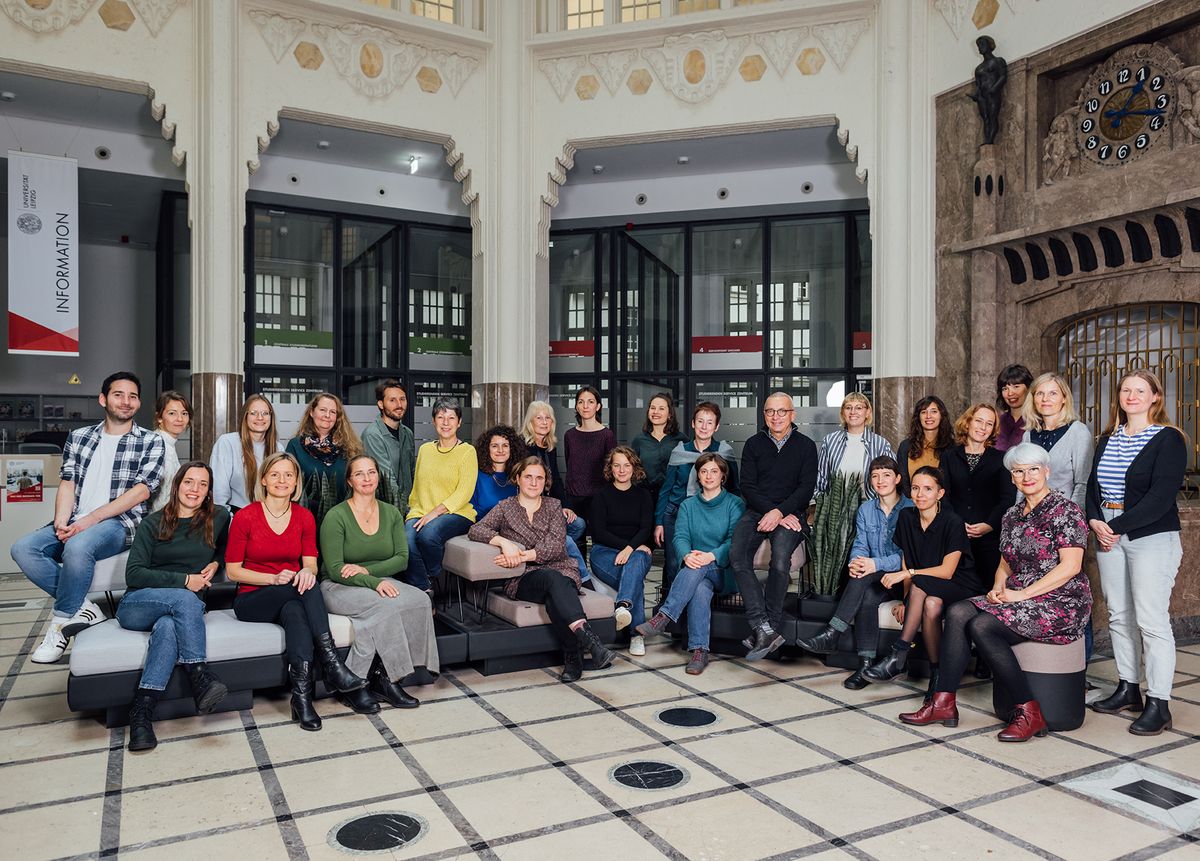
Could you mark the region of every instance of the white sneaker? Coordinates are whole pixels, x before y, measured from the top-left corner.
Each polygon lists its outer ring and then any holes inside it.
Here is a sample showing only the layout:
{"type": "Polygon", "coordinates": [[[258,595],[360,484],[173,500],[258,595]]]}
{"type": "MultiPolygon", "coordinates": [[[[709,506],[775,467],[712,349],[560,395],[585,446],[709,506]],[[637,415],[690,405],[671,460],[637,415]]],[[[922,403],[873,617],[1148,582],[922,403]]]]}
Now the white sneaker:
{"type": "Polygon", "coordinates": [[[46,664],[55,663],[61,659],[67,647],[68,640],[61,631],[68,620],[62,617],[52,617],[43,639],[39,646],[32,653],[31,660],[36,663],[46,664]]]}
{"type": "Polygon", "coordinates": [[[622,605],[616,607],[614,614],[615,624],[615,628],[618,632],[629,626],[632,620],[632,615],[630,609],[622,605]]]}
{"type": "Polygon", "coordinates": [[[645,641],[643,636],[639,635],[632,635],[630,641],[629,653],[633,656],[644,656],[646,653],[645,641]]]}
{"type": "Polygon", "coordinates": [[[64,637],[71,638],[92,625],[105,621],[106,617],[101,609],[94,602],[85,599],[78,612],[63,625],[62,632],[64,637]]]}

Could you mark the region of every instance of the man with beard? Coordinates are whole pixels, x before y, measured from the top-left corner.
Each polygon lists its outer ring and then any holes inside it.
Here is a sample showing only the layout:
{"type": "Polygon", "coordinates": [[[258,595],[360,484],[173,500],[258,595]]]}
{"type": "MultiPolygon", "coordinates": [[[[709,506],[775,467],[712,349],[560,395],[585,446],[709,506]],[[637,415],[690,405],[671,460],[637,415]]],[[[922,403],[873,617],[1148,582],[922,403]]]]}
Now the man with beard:
{"type": "Polygon", "coordinates": [[[415,464],[415,444],[413,432],[402,423],[407,407],[407,395],[402,385],[397,379],[386,379],[376,385],[376,403],[381,415],[362,434],[362,442],[366,453],[374,457],[381,471],[381,479],[377,495],[379,499],[394,505],[407,517],[409,495],[412,489],[415,464]]]}
{"type": "Polygon", "coordinates": [[[130,372],[117,372],[104,379],[98,400],[106,415],[102,423],[72,431],[66,442],[53,522],[18,540],[11,549],[12,558],[32,582],[55,599],[54,610],[43,639],[30,658],[37,663],[55,663],[62,657],[70,637],[106,618],[98,606],[87,599],[96,561],[120,554],[130,546],[137,528],[148,509],[147,502],[161,483],[165,454],[163,438],[138,426],[133,419],[141,403],[139,378],[130,372]]]}

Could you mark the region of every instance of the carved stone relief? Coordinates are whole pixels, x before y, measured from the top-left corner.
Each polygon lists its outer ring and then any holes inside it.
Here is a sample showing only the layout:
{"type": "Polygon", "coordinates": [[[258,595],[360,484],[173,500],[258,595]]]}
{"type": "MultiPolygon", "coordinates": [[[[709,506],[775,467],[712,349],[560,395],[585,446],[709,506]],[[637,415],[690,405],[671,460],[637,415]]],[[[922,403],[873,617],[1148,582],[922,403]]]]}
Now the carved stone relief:
{"type": "Polygon", "coordinates": [[[248,15],[256,25],[276,62],[280,62],[299,36],[307,27],[306,22],[300,19],[285,16],[263,10],[253,9],[248,11],[248,15]]]}
{"type": "Polygon", "coordinates": [[[808,27],[799,27],[764,33],[757,33],[753,35],[753,39],[781,77],[785,74],[799,51],[800,44],[808,37],[810,32],[808,27]]]}
{"type": "Polygon", "coordinates": [[[869,21],[863,17],[834,23],[816,25],[812,27],[813,34],[822,45],[839,69],[843,68],[861,35],[869,29],[869,21]]]}
{"type": "Polygon", "coordinates": [[[403,41],[390,31],[364,24],[350,23],[336,26],[314,23],[311,30],[322,40],[330,60],[339,74],[357,91],[369,97],[385,96],[405,83],[427,52],[423,47],[403,41]]]}
{"type": "Polygon", "coordinates": [[[642,49],[642,55],[647,61],[664,87],[683,102],[698,103],[712,97],[725,83],[749,42],[749,36],[727,37],[723,31],[709,31],[668,37],[661,48],[642,49]]]}
{"type": "Polygon", "coordinates": [[[574,84],[578,74],[585,64],[585,57],[577,56],[565,57],[541,60],[538,65],[540,69],[550,83],[560,101],[564,99],[574,84]]]}
{"type": "Polygon", "coordinates": [[[152,35],[157,36],[166,22],[184,0],[130,0],[138,16],[150,31],[152,35]]]}
{"type": "Polygon", "coordinates": [[[91,7],[95,4],[96,0],[58,0],[41,8],[37,8],[22,0],[0,0],[0,10],[4,11],[14,22],[36,33],[59,31],[81,20],[91,7]]]}
{"type": "Polygon", "coordinates": [[[941,15],[956,38],[960,37],[963,28],[968,18],[967,8],[967,0],[933,0],[933,6],[941,15]]]}
{"type": "Polygon", "coordinates": [[[638,56],[638,52],[633,49],[622,50],[588,55],[586,60],[596,71],[599,77],[604,83],[610,94],[615,94],[623,81],[629,69],[638,56]]]}
{"type": "Polygon", "coordinates": [[[430,59],[435,65],[441,77],[449,87],[452,95],[456,96],[479,64],[478,58],[441,50],[432,50],[430,54],[430,59]]]}

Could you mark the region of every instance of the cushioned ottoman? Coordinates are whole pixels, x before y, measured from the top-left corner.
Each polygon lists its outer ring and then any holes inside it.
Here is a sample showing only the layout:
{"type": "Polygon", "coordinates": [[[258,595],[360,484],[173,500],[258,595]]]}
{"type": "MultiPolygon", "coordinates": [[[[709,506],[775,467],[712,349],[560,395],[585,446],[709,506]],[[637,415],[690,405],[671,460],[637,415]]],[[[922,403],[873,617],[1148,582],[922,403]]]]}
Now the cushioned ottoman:
{"type": "MultiPolygon", "coordinates": [[[[1085,712],[1085,641],[1081,638],[1068,644],[1060,645],[1030,641],[1013,646],[1013,651],[1026,675],[1034,698],[1038,703],[1049,728],[1056,731],[1075,730],[1083,724],[1085,712]]],[[[998,718],[1008,720],[1014,704],[1011,694],[996,680],[993,687],[993,707],[998,718]]]]}
{"type": "MultiPolygon", "coordinates": [[[[443,558],[443,570],[454,578],[459,606],[459,620],[465,620],[462,583],[468,583],[472,605],[478,611],[481,621],[486,603],[481,600],[481,592],[486,591],[490,582],[506,580],[524,573],[526,567],[523,563],[515,568],[504,568],[495,564],[494,560],[498,553],[498,548],[489,544],[472,541],[465,536],[457,536],[446,542],[443,558]]],[[[450,602],[447,597],[447,609],[450,602]]]]}
{"type": "MultiPolygon", "coordinates": [[[[498,617],[519,628],[531,627],[541,625],[550,625],[551,621],[544,605],[511,599],[499,592],[491,592],[488,597],[488,611],[498,617]]],[[[588,619],[608,619],[613,616],[615,604],[611,598],[585,589],[579,600],[588,619]]]]}

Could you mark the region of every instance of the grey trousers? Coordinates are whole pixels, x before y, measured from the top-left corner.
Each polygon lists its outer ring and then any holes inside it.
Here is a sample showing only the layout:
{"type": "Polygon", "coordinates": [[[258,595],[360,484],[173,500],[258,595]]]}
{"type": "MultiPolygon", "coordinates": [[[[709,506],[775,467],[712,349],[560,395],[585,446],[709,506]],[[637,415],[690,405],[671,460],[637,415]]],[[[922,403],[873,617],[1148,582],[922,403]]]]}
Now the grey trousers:
{"type": "Polygon", "coordinates": [[[346,663],[350,670],[361,677],[367,676],[374,658],[377,653],[390,679],[396,682],[410,674],[416,666],[423,666],[436,673],[440,666],[430,600],[425,592],[399,581],[394,581],[399,594],[393,598],[385,598],[372,589],[322,580],[321,589],[329,612],[350,617],[354,631],[354,640],[346,663]]]}

